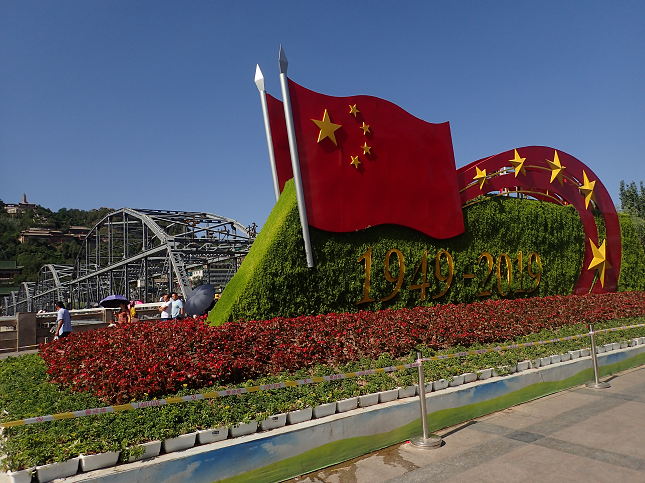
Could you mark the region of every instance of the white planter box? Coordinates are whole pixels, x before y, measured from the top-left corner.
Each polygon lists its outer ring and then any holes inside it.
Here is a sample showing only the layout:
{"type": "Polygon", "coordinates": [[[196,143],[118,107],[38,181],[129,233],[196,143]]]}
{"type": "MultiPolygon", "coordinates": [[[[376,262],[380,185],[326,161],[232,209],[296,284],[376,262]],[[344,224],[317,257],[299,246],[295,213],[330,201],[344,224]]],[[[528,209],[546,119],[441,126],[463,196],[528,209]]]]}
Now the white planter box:
{"type": "Polygon", "coordinates": [[[497,368],[491,368],[491,377],[498,377],[499,375],[499,374],[496,369],[497,368]]]}
{"type": "Polygon", "coordinates": [[[621,348],[621,344],[620,342],[616,342],[612,344],[613,346],[613,350],[619,350],[621,348]]]}
{"type": "Polygon", "coordinates": [[[379,397],[379,403],[382,403],[392,401],[397,399],[399,395],[399,389],[392,389],[394,390],[382,391],[378,393],[379,397]]]}
{"type": "MultiPolygon", "coordinates": [[[[32,473],[35,472],[35,468],[31,468],[27,469],[21,470],[14,472],[10,471],[5,474],[7,475],[4,481],[6,481],[9,483],[30,483],[32,479],[32,473]]],[[[0,481],[2,481],[2,473],[0,473],[0,481]]]]}
{"type": "Polygon", "coordinates": [[[569,351],[568,353],[570,357],[570,359],[576,359],[580,357],[581,355],[581,350],[575,350],[573,351],[569,351]]]}
{"type": "Polygon", "coordinates": [[[89,455],[80,455],[81,470],[84,472],[92,471],[98,469],[116,465],[121,451],[101,453],[89,455]]]}
{"type": "Polygon", "coordinates": [[[632,347],[637,346],[639,343],[639,339],[637,338],[635,338],[631,340],[630,345],[632,347]]]}
{"type": "Polygon", "coordinates": [[[360,407],[367,407],[373,405],[378,404],[379,398],[379,397],[378,393],[374,393],[372,394],[371,394],[359,396],[359,403],[360,407]]]}
{"type": "Polygon", "coordinates": [[[449,386],[451,387],[455,387],[463,384],[464,382],[464,376],[462,375],[458,375],[460,376],[453,376],[453,380],[449,382],[449,386]]]}
{"type": "Polygon", "coordinates": [[[78,471],[80,458],[76,457],[61,463],[54,463],[35,467],[39,483],[43,483],[48,482],[57,478],[63,478],[75,475],[78,471]]]}
{"type": "Polygon", "coordinates": [[[197,439],[199,444],[207,444],[226,439],[228,436],[228,427],[224,426],[224,427],[215,428],[197,431],[197,439]]]}
{"type": "Polygon", "coordinates": [[[447,388],[449,384],[448,380],[444,379],[438,379],[440,380],[433,381],[433,389],[434,391],[441,390],[447,388]]]}
{"type": "Polygon", "coordinates": [[[317,419],[335,414],[337,406],[337,402],[330,402],[332,403],[327,403],[319,405],[313,409],[313,418],[317,419]]]}
{"type": "Polygon", "coordinates": [[[584,348],[580,350],[580,357],[586,357],[590,355],[590,352],[588,348],[584,348]]]}
{"type": "Polygon", "coordinates": [[[550,364],[551,362],[551,357],[549,356],[545,357],[540,358],[540,367],[542,367],[550,364]]]}
{"type": "MultiPolygon", "coordinates": [[[[602,353],[606,352],[606,346],[596,346],[596,353],[602,353]]],[[[609,350],[611,350],[610,348],[609,350]]]]}
{"type": "Polygon", "coordinates": [[[164,440],[162,444],[163,447],[163,451],[167,453],[174,452],[190,448],[194,446],[197,434],[196,432],[192,432],[177,437],[164,440]]]}
{"type": "Polygon", "coordinates": [[[490,369],[484,369],[480,371],[478,371],[478,379],[483,380],[490,378],[492,375],[492,368],[488,368],[490,369]]]}
{"type": "Polygon", "coordinates": [[[337,412],[345,412],[356,408],[358,403],[358,397],[354,397],[352,398],[345,399],[343,400],[337,401],[337,412]]]}
{"type": "Polygon", "coordinates": [[[128,460],[130,462],[141,460],[158,456],[160,454],[162,441],[156,440],[137,445],[138,446],[144,447],[145,451],[142,455],[138,456],[130,456],[128,460]]]}
{"type": "MultiPolygon", "coordinates": [[[[433,391],[433,381],[430,381],[425,383],[425,393],[427,394],[433,391]]],[[[419,394],[420,390],[420,386],[418,384],[416,387],[417,389],[416,394],[419,394]]]]}
{"type": "Polygon", "coordinates": [[[537,360],[530,360],[531,368],[539,368],[540,366],[540,359],[535,359],[537,360]]]}
{"type": "Polygon", "coordinates": [[[605,351],[605,352],[609,352],[610,351],[615,350],[615,347],[613,343],[609,343],[604,345],[605,351]]]}
{"type": "Polygon", "coordinates": [[[566,353],[560,354],[561,360],[562,362],[567,361],[571,358],[571,356],[568,352],[566,353]]]}
{"type": "Polygon", "coordinates": [[[466,373],[462,375],[464,378],[464,383],[468,383],[473,382],[477,380],[477,374],[476,372],[472,372],[470,373],[466,373]]]}
{"type": "Polygon", "coordinates": [[[629,345],[627,341],[621,341],[619,344],[619,348],[622,349],[627,348],[629,345]]]}
{"type": "Polygon", "coordinates": [[[265,431],[285,426],[286,424],[286,417],[287,417],[286,413],[280,413],[282,414],[273,415],[261,421],[259,425],[261,431],[265,431]]]}
{"type": "Polygon", "coordinates": [[[248,423],[240,423],[237,425],[229,428],[229,433],[231,437],[236,437],[244,435],[251,434],[257,432],[258,424],[256,420],[252,420],[248,423]]]}
{"type": "Polygon", "coordinates": [[[400,387],[398,390],[398,396],[399,398],[403,398],[412,397],[416,395],[417,388],[413,384],[413,386],[400,387]]]}
{"type": "Polygon", "coordinates": [[[521,361],[523,362],[518,362],[517,367],[517,371],[523,371],[528,369],[530,364],[530,361],[521,361]]]}
{"type": "Polygon", "coordinates": [[[551,364],[553,364],[561,362],[562,359],[560,354],[555,354],[557,355],[552,355],[550,356],[550,360],[551,364]]]}
{"type": "Polygon", "coordinates": [[[299,410],[291,411],[287,414],[287,424],[292,425],[290,424],[295,424],[311,420],[313,415],[313,409],[310,407],[303,409],[299,410]]]}
{"type": "Polygon", "coordinates": [[[641,344],[645,344],[645,337],[640,337],[638,338],[639,344],[643,345],[641,344]]]}

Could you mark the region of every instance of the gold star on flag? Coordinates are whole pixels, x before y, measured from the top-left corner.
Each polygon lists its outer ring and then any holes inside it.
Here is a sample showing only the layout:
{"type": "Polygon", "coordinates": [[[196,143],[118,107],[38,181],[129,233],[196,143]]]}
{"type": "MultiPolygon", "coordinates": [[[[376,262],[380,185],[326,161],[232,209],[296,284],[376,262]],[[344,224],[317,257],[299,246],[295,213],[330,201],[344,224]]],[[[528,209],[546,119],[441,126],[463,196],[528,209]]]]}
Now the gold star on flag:
{"type": "Polygon", "coordinates": [[[334,132],[341,127],[341,125],[332,123],[330,120],[329,115],[327,109],[325,109],[323,117],[321,121],[313,119],[311,120],[320,128],[320,132],[318,138],[318,142],[321,142],[323,139],[328,138],[337,146],[337,143],[334,132]]]}
{"type": "Polygon", "coordinates": [[[352,105],[349,105],[350,111],[349,113],[356,117],[357,113],[361,112],[357,109],[356,104],[352,105]]]}
{"type": "Polygon", "coordinates": [[[473,180],[478,181],[480,189],[482,189],[484,185],[487,181],[486,169],[482,170],[480,170],[477,166],[476,169],[476,176],[474,176],[473,180]]]}
{"type": "Polygon", "coordinates": [[[361,164],[361,161],[359,161],[359,157],[357,156],[351,156],[352,161],[350,164],[354,166],[357,170],[358,169],[358,165],[361,164]]]}
{"type": "Polygon", "coordinates": [[[589,203],[592,198],[593,200],[595,181],[589,181],[585,171],[583,169],[583,174],[584,182],[579,188],[580,191],[585,198],[585,206],[587,210],[589,203]]]}
{"type": "Polygon", "coordinates": [[[598,273],[601,282],[601,286],[604,287],[605,272],[607,268],[611,268],[609,264],[606,259],[606,240],[604,240],[600,247],[597,247],[591,239],[589,241],[592,249],[593,257],[591,262],[588,267],[589,270],[596,269],[598,273]]]}
{"type": "Polygon", "coordinates": [[[364,153],[364,155],[371,154],[371,147],[368,146],[366,141],[365,144],[362,146],[360,147],[363,149],[364,153]]]}
{"type": "Polygon", "coordinates": [[[514,159],[508,161],[513,165],[515,172],[515,177],[517,177],[520,172],[524,175],[526,175],[525,168],[523,167],[524,161],[525,163],[526,158],[521,158],[518,153],[516,149],[514,151],[514,159]]]}
{"type": "Polygon", "coordinates": [[[561,186],[563,186],[563,175],[562,171],[567,167],[562,166],[559,159],[558,154],[556,149],[554,156],[554,161],[546,160],[551,170],[551,177],[550,184],[556,179],[558,180],[561,186]]]}
{"type": "Polygon", "coordinates": [[[366,134],[370,132],[370,126],[365,124],[365,122],[364,121],[361,127],[359,128],[363,130],[364,134],[366,134]]]}

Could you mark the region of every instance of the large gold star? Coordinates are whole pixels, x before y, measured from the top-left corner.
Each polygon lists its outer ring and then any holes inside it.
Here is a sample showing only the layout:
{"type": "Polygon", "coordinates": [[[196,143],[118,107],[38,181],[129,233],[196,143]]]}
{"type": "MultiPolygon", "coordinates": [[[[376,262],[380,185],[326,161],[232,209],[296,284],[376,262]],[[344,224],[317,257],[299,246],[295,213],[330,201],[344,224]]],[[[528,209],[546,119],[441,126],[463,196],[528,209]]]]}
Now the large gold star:
{"type": "Polygon", "coordinates": [[[513,165],[515,172],[515,177],[517,177],[520,172],[524,175],[526,175],[525,168],[523,167],[524,161],[525,163],[526,158],[521,158],[518,153],[516,148],[514,151],[514,159],[508,161],[513,165]]]}
{"type": "Polygon", "coordinates": [[[349,113],[356,117],[357,113],[361,112],[357,109],[356,104],[352,105],[349,105],[350,111],[349,113]]]}
{"type": "Polygon", "coordinates": [[[562,166],[558,156],[557,149],[554,155],[554,161],[546,160],[551,170],[551,177],[550,184],[556,179],[558,180],[561,186],[563,186],[563,175],[562,171],[567,167],[562,166]]]}
{"type": "Polygon", "coordinates": [[[585,206],[587,210],[589,203],[593,198],[594,192],[595,180],[590,182],[584,170],[583,171],[583,176],[584,182],[579,188],[580,191],[585,198],[585,206]]]}
{"type": "Polygon", "coordinates": [[[354,166],[357,170],[358,169],[358,165],[361,164],[361,161],[360,161],[358,156],[351,156],[352,161],[350,164],[354,166]]]}
{"type": "Polygon", "coordinates": [[[341,125],[332,123],[330,120],[329,115],[327,109],[325,109],[323,117],[321,121],[313,119],[311,120],[320,128],[320,132],[318,138],[318,142],[321,142],[323,139],[328,138],[337,146],[337,143],[334,132],[341,127],[341,125]]]}
{"type": "Polygon", "coordinates": [[[371,147],[368,146],[366,141],[363,146],[360,147],[364,150],[364,155],[371,154],[371,147]]]}
{"type": "Polygon", "coordinates": [[[598,273],[601,282],[601,286],[604,287],[605,272],[607,268],[611,268],[609,264],[606,259],[606,240],[604,240],[600,247],[597,247],[591,239],[589,241],[592,249],[593,257],[591,262],[588,267],[589,270],[596,269],[598,273]]]}
{"type": "Polygon", "coordinates": [[[370,132],[370,126],[365,124],[365,122],[364,121],[361,127],[359,128],[363,130],[364,134],[366,134],[370,132]]]}
{"type": "Polygon", "coordinates": [[[487,178],[486,169],[482,170],[480,170],[477,166],[476,168],[476,176],[474,176],[473,180],[478,181],[480,189],[482,189],[485,183],[487,183],[487,178]]]}

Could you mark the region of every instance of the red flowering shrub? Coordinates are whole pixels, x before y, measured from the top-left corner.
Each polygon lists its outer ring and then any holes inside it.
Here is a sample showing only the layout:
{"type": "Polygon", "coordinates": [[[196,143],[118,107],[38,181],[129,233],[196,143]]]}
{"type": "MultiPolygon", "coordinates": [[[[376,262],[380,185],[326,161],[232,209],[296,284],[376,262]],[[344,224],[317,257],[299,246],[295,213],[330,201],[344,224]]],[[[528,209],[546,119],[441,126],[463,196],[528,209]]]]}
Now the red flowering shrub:
{"type": "Polygon", "coordinates": [[[359,360],[364,357],[375,358],[386,351],[395,357],[406,355],[419,343],[435,349],[478,343],[501,342],[532,333],[567,325],[641,316],[645,314],[645,292],[622,292],[610,294],[502,300],[460,305],[442,305],[409,309],[280,318],[264,321],[245,321],[225,324],[219,327],[206,326],[205,318],[167,321],[143,321],[125,326],[75,334],[65,339],[42,346],[40,354],[48,364],[51,380],[79,391],[89,391],[107,401],[120,402],[145,396],[159,396],[175,392],[184,386],[197,389],[216,383],[234,383],[276,372],[292,371],[319,363],[333,364],[359,360]]]}

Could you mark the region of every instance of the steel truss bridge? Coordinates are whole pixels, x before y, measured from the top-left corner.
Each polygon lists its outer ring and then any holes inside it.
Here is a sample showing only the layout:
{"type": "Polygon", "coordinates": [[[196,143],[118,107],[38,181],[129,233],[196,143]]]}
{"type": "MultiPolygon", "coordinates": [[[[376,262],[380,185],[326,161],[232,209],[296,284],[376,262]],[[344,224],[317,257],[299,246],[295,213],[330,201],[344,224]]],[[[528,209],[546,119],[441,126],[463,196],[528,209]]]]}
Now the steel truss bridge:
{"type": "Polygon", "coordinates": [[[1,315],[12,315],[17,312],[52,311],[56,301],[65,301],[68,308],[77,309],[95,307],[99,301],[111,294],[120,294],[131,300],[141,300],[145,302],[157,302],[162,293],[181,292],[187,297],[192,290],[188,272],[192,269],[203,270],[203,283],[210,283],[214,275],[212,267],[217,266],[220,272],[225,271],[224,281],[230,279],[248,251],[255,237],[255,226],[246,228],[235,220],[205,212],[186,212],[123,208],[107,215],[95,225],[85,238],[74,265],[46,265],[41,268],[37,282],[23,282],[19,290],[2,299],[1,315]]]}

